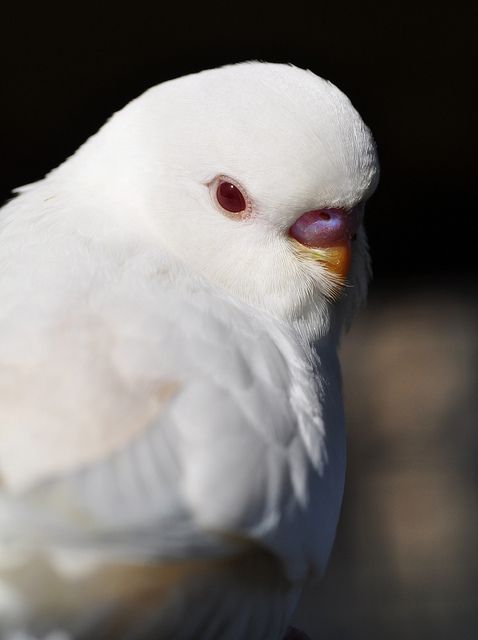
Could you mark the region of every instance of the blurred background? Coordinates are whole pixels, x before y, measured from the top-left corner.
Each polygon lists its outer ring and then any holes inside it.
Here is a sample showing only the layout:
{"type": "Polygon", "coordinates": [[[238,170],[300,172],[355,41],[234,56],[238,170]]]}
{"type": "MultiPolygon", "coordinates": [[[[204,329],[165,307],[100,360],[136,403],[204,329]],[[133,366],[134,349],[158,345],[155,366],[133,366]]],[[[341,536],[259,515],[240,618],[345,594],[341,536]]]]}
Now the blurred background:
{"type": "Polygon", "coordinates": [[[478,637],[478,439],[476,414],[478,409],[477,256],[473,224],[476,213],[476,25],[473,3],[401,2],[317,2],[216,4],[116,3],[71,3],[60,6],[10,4],[3,9],[0,59],[2,150],[0,200],[5,201],[14,187],[38,179],[68,156],[114,112],[151,85],[180,75],[245,59],[291,62],[329,79],[347,93],[375,134],[382,166],[381,185],[368,206],[366,222],[375,269],[368,306],[346,339],[342,351],[349,437],[349,465],[343,512],[333,556],[325,580],[304,602],[297,619],[314,640],[473,639],[478,637]]]}
{"type": "Polygon", "coordinates": [[[399,284],[384,279],[381,287],[373,286],[368,307],[345,340],[342,351],[349,451],[346,491],[335,547],[325,580],[306,599],[297,618],[303,628],[310,630],[312,640],[411,640],[472,640],[478,638],[478,403],[477,382],[478,360],[478,301],[475,285],[455,281],[407,279],[399,284]]]}

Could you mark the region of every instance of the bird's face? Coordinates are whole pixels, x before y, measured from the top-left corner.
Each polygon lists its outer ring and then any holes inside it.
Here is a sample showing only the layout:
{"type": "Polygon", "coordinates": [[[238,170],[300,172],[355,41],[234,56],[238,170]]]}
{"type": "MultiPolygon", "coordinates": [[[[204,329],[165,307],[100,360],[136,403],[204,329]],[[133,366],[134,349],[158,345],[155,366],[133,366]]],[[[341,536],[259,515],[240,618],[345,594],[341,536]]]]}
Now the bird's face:
{"type": "Polygon", "coordinates": [[[363,295],[368,269],[366,241],[362,223],[365,202],[374,189],[378,178],[378,165],[372,137],[348,99],[333,85],[306,71],[285,65],[244,63],[185,77],[156,87],[132,104],[131,111],[138,126],[140,144],[147,152],[142,173],[147,204],[165,246],[194,270],[233,296],[283,317],[299,316],[307,306],[333,305],[340,297],[363,295]]]}

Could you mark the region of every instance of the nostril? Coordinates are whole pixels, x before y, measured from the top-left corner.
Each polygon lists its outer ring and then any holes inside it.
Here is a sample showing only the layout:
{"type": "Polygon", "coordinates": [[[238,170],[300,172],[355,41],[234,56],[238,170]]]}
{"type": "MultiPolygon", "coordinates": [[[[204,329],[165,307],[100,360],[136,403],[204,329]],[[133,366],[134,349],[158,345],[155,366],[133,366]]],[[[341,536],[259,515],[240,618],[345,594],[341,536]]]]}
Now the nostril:
{"type": "Polygon", "coordinates": [[[330,247],[348,243],[360,224],[360,218],[356,209],[348,210],[340,208],[325,208],[312,210],[301,215],[289,229],[289,235],[302,244],[307,246],[319,248],[322,247],[330,247]]]}

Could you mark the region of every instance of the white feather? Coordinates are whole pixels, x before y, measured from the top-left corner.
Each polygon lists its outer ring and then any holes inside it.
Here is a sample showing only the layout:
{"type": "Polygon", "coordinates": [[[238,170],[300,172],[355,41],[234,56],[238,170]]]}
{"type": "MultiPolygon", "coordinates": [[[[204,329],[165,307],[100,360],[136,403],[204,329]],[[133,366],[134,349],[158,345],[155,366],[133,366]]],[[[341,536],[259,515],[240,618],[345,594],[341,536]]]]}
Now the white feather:
{"type": "MultiPolygon", "coordinates": [[[[140,564],[224,556],[258,545],[277,557],[289,582],[298,585],[311,573],[322,573],[333,541],[343,486],[345,452],[337,345],[342,326],[366,293],[368,262],[364,233],[360,234],[343,300],[333,305],[327,295],[329,274],[320,264],[308,265],[292,250],[286,231],[301,212],[319,206],[353,206],[368,196],[376,183],[377,165],[371,136],[346,97],[330,84],[306,71],[283,65],[246,63],[190,76],[155,87],[120,111],[67,162],[41,181],[25,188],[2,210],[0,224],[0,471],[4,486],[0,499],[0,546],[25,553],[24,567],[39,552],[51,570],[71,582],[71,568],[127,563],[140,564]],[[208,183],[219,173],[238,179],[250,196],[255,216],[241,223],[220,215],[209,196],[208,183]]],[[[251,602],[251,639],[262,637],[267,619],[272,639],[282,634],[291,596],[286,589],[279,598],[272,590],[251,602]]],[[[202,610],[184,637],[196,637],[206,622],[202,610]]],[[[234,608],[226,604],[216,620],[223,624],[234,608]]],[[[240,625],[238,618],[223,637],[233,639],[240,625]]],[[[211,630],[199,633],[204,640],[218,633],[211,618],[211,630]]],[[[27,602],[24,617],[33,620],[32,603],[27,602]]]]}

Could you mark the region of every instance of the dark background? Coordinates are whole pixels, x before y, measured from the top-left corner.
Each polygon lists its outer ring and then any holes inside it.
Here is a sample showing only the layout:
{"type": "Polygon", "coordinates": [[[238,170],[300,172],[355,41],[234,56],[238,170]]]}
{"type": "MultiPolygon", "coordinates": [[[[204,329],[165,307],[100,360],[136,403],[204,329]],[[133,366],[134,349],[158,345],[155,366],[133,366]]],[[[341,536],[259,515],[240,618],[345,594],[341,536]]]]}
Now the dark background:
{"type": "Polygon", "coordinates": [[[349,95],[376,137],[382,168],[381,185],[368,206],[366,222],[375,274],[368,307],[345,342],[342,354],[349,433],[349,466],[343,513],[332,561],[323,584],[307,598],[298,620],[315,640],[470,639],[478,638],[478,440],[477,419],[478,343],[477,250],[473,224],[476,213],[476,25],[473,3],[447,2],[318,2],[197,4],[163,3],[102,3],[93,8],[81,3],[48,9],[42,4],[4,10],[1,27],[2,141],[1,200],[7,199],[12,188],[38,179],[68,156],[113,113],[151,85],[186,73],[248,59],[295,63],[331,80],[349,95]]]}

